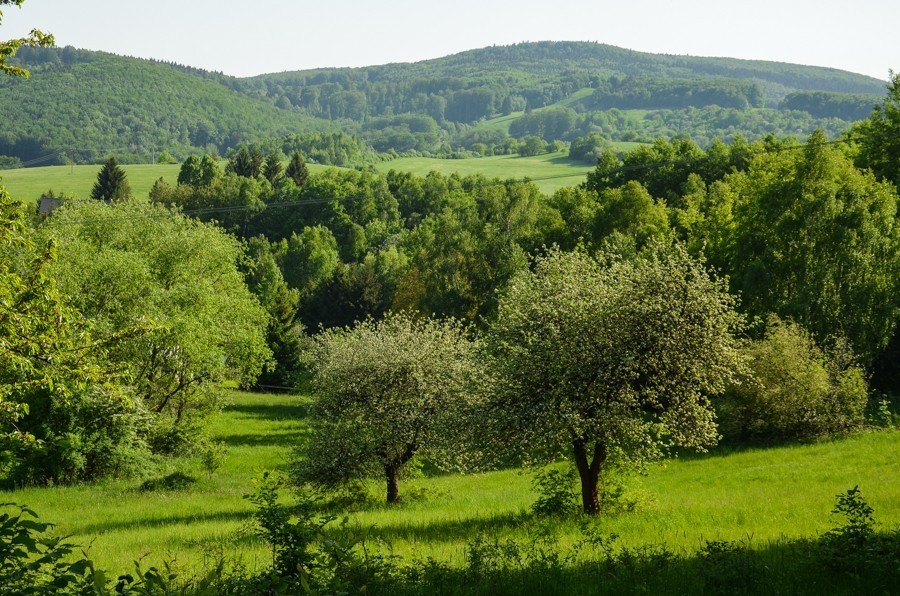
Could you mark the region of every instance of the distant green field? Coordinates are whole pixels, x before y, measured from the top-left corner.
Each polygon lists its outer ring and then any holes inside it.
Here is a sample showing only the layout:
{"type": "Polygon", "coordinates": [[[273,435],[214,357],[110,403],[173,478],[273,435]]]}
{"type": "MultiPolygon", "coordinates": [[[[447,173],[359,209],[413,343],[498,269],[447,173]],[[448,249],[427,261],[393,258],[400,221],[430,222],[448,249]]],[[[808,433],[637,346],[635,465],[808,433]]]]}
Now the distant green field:
{"type": "MultiPolygon", "coordinates": [[[[523,157],[516,155],[505,155],[464,159],[410,158],[401,158],[377,164],[376,168],[383,172],[390,170],[407,171],[422,177],[433,170],[446,175],[457,173],[464,175],[482,174],[489,178],[532,178],[543,193],[550,194],[561,187],[577,185],[584,181],[587,174],[595,168],[591,165],[575,162],[568,159],[565,151],[556,153],[530,157],[523,157]]],[[[618,145],[638,145],[634,143],[628,144],[618,143],[615,149],[624,151],[618,145]]]]}
{"type": "MultiPolygon", "coordinates": [[[[72,197],[81,199],[89,197],[101,165],[77,165],[75,166],[51,166],[47,167],[0,170],[0,182],[14,198],[31,202],[35,202],[50,189],[56,194],[63,193],[72,197]]],[[[146,198],[155,181],[161,177],[170,184],[175,184],[181,166],[177,164],[138,164],[121,166],[125,171],[134,196],[140,198],[146,198]]],[[[328,167],[310,164],[310,171],[314,172],[328,167]]],[[[219,166],[224,167],[224,162],[219,166]]]]}
{"type": "MultiPolygon", "coordinates": [[[[482,174],[490,178],[531,178],[543,192],[549,194],[562,187],[580,184],[594,166],[568,160],[565,151],[532,157],[509,155],[464,159],[404,158],[378,163],[375,168],[384,173],[390,170],[406,171],[422,176],[433,170],[446,175],[457,172],[463,175],[482,174]]],[[[0,182],[13,197],[34,203],[48,190],[77,198],[88,198],[101,165],[76,165],[0,170],[0,182]]],[[[134,195],[145,199],[156,180],[160,177],[172,185],[176,182],[180,165],[140,164],[136,165],[123,165],[134,195]]],[[[627,151],[641,144],[620,142],[611,144],[616,151],[627,151]]],[[[309,164],[310,172],[317,172],[331,167],[309,164]]]]}
{"type": "MultiPolygon", "coordinates": [[[[695,553],[705,540],[740,540],[752,535],[753,545],[762,548],[770,541],[818,534],[834,526],[834,496],[858,484],[885,528],[900,523],[900,431],[863,434],[841,441],[801,446],[754,450],[669,461],[633,483],[629,494],[642,494],[644,503],[637,511],[605,516],[599,521],[604,532],[619,534],[619,545],[635,546],[664,543],[678,552],[695,553]]],[[[197,482],[184,490],[142,492],[140,479],[110,481],[97,485],[0,491],[0,502],[24,503],[36,510],[44,520],[58,523],[57,530],[81,544],[92,544],[90,554],[101,567],[118,572],[131,569],[132,561],[146,555],[145,566],[172,559],[189,568],[199,565],[209,554],[221,550],[252,566],[267,563],[270,552],[248,529],[252,507],[241,495],[249,491],[261,470],[283,468],[291,446],[305,435],[308,397],[263,395],[233,392],[233,403],[214,421],[209,434],[227,445],[230,452],[223,467],[210,477],[195,459],[169,464],[197,478],[197,482]]],[[[481,532],[493,538],[525,538],[541,521],[528,513],[535,496],[530,487],[530,475],[515,469],[472,475],[435,475],[401,482],[400,491],[408,501],[392,508],[382,504],[384,486],[375,482],[370,488],[370,500],[349,511],[351,523],[369,530],[369,538],[384,538],[402,558],[428,557],[462,566],[466,544],[481,532]]],[[[564,544],[579,537],[578,519],[563,519],[554,524],[564,544]]]]}
{"type": "MultiPolygon", "coordinates": [[[[35,202],[50,189],[57,194],[64,193],[69,196],[82,199],[89,198],[101,165],[77,165],[75,166],[55,166],[6,170],[0,171],[0,182],[14,198],[35,202]]],[[[142,164],[138,165],[122,165],[135,197],[146,197],[156,180],[161,177],[174,185],[181,165],[142,164]]]]}
{"type": "Polygon", "coordinates": [[[532,178],[543,192],[550,193],[564,186],[573,186],[582,182],[593,167],[569,160],[564,152],[530,157],[523,157],[516,155],[506,155],[464,159],[402,158],[380,163],[376,166],[379,171],[385,172],[391,169],[410,172],[423,177],[431,170],[447,175],[454,173],[465,175],[481,174],[489,178],[532,178]]]}

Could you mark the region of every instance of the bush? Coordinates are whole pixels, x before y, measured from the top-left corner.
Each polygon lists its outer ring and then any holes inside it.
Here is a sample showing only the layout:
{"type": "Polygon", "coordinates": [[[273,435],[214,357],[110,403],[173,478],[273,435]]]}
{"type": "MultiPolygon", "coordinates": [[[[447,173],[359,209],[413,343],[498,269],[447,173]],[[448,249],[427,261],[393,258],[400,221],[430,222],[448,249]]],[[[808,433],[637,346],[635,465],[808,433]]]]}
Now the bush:
{"type": "Polygon", "coordinates": [[[534,514],[541,516],[552,516],[565,515],[576,512],[578,508],[578,502],[575,490],[576,479],[571,466],[565,469],[553,468],[546,468],[536,473],[532,481],[532,487],[539,495],[537,500],[532,504],[531,509],[534,514]]]}
{"type": "Polygon", "coordinates": [[[859,426],[863,422],[868,396],[868,389],[862,368],[854,364],[852,354],[843,342],[836,342],[836,347],[827,353],[817,346],[809,333],[797,324],[772,317],[768,330],[761,340],[751,342],[745,347],[750,373],[741,379],[741,384],[731,387],[718,405],[721,432],[729,439],[793,440],[840,434],[859,426]]]}
{"type": "MultiPolygon", "coordinates": [[[[76,547],[61,538],[48,537],[44,534],[54,526],[36,521],[37,514],[24,506],[16,506],[19,511],[15,513],[0,513],[0,594],[28,594],[93,593],[91,582],[86,577],[93,567],[89,560],[83,559],[72,562],[65,561],[76,547]]],[[[12,504],[3,504],[6,508],[12,504]]]]}
{"type": "Polygon", "coordinates": [[[147,416],[141,408],[141,403],[107,388],[93,387],[72,395],[67,399],[60,399],[49,390],[34,392],[25,399],[30,413],[19,422],[19,429],[37,438],[18,453],[11,463],[8,478],[17,485],[44,484],[64,484],[94,480],[108,476],[126,476],[136,471],[146,463],[149,455],[143,436],[147,427],[147,416]]]}

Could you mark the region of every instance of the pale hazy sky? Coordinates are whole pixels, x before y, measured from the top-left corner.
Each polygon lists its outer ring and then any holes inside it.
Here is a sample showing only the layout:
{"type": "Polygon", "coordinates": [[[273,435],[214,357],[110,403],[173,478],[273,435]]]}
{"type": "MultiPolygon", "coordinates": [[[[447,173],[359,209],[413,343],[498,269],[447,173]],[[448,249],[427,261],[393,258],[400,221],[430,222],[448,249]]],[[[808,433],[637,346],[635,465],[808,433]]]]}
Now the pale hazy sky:
{"type": "Polygon", "coordinates": [[[292,1],[288,0],[27,0],[21,9],[6,7],[0,39],[22,36],[34,27],[56,34],[57,44],[172,61],[239,76],[331,66],[355,66],[424,60],[479,47],[543,40],[597,41],[641,51],[664,53],[763,59],[840,68],[886,80],[889,69],[900,70],[900,0],[629,0],[519,0],[515,1],[467,0],[434,3],[423,0],[385,0],[376,3],[359,0],[292,1]]]}

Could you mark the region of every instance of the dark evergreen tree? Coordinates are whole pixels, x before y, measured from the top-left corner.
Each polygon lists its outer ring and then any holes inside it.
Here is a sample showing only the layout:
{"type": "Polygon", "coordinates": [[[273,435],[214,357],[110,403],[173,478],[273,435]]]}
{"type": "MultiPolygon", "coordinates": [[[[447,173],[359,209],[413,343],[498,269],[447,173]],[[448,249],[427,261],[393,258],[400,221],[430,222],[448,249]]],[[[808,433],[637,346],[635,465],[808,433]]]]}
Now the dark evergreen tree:
{"type": "Polygon", "coordinates": [[[263,168],[263,176],[274,185],[282,177],[283,171],[280,158],[276,152],[271,152],[266,159],[263,168]]]}
{"type": "Polygon", "coordinates": [[[286,176],[293,180],[298,187],[300,187],[304,185],[309,176],[309,172],[306,164],[302,156],[299,151],[293,151],[290,161],[285,172],[286,176]]]}
{"type": "Polygon", "coordinates": [[[265,159],[258,147],[254,146],[249,150],[250,162],[250,177],[257,178],[262,174],[265,159]]]}
{"type": "Polygon", "coordinates": [[[199,183],[200,171],[200,161],[195,155],[191,155],[182,163],[177,180],[177,183],[196,187],[199,183]]]}
{"type": "Polygon", "coordinates": [[[91,198],[96,200],[111,201],[123,200],[131,197],[131,190],[124,171],[119,166],[115,157],[111,157],[104,165],[98,174],[97,181],[92,189],[91,198]]]}
{"type": "Polygon", "coordinates": [[[253,159],[246,147],[244,147],[230,159],[226,168],[226,171],[235,173],[239,176],[247,178],[255,178],[258,173],[254,174],[254,168],[253,159]]]}

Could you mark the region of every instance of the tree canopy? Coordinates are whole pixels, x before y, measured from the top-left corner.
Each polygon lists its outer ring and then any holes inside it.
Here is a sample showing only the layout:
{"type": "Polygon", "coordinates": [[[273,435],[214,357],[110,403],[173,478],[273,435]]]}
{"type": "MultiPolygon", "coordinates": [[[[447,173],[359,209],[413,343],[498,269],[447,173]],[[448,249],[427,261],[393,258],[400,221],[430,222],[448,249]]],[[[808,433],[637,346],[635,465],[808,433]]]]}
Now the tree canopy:
{"type": "Polygon", "coordinates": [[[496,321],[490,328],[489,340],[498,377],[492,402],[485,415],[492,436],[530,458],[552,458],[567,451],[573,455],[581,479],[583,511],[598,514],[598,477],[610,459],[637,464],[659,456],[669,444],[702,449],[716,442],[717,432],[708,398],[722,391],[741,365],[734,334],[743,325],[723,281],[714,279],[681,248],[658,249],[647,258],[639,261],[616,260],[612,255],[602,264],[584,254],[553,251],[537,260],[533,271],[524,271],[515,276],[500,299],[496,321]]]}
{"type": "Polygon", "coordinates": [[[751,314],[762,317],[773,312],[801,323],[822,344],[841,336],[849,339],[854,351],[867,363],[892,337],[900,310],[900,226],[898,222],[898,196],[892,184],[878,181],[870,174],[859,171],[839,149],[828,145],[823,134],[813,135],[802,151],[773,152],[757,158],[746,173],[728,178],[728,184],[737,193],[731,271],[733,289],[741,293],[744,305],[751,314]]]}
{"type": "Polygon", "coordinates": [[[214,226],[193,220],[160,206],[129,202],[111,204],[72,202],[53,214],[52,220],[37,233],[57,236],[61,255],[49,272],[85,318],[91,321],[101,338],[109,337],[143,320],[151,327],[147,334],[121,339],[110,346],[109,357],[127,371],[137,394],[157,417],[156,447],[166,450],[166,440],[188,441],[197,414],[208,412],[219,403],[215,383],[229,378],[243,382],[253,381],[271,356],[264,340],[268,314],[249,292],[238,266],[245,258],[241,243],[214,226]]]}
{"type": "Polygon", "coordinates": [[[459,455],[454,445],[462,419],[461,414],[473,399],[476,344],[468,337],[467,328],[455,321],[418,318],[409,313],[388,313],[380,322],[369,319],[352,328],[334,329],[316,336],[309,361],[314,374],[316,428],[300,466],[300,477],[322,485],[338,484],[378,473],[386,480],[388,504],[399,500],[398,482],[401,471],[415,455],[424,455],[438,465],[446,464],[459,455]]]}

